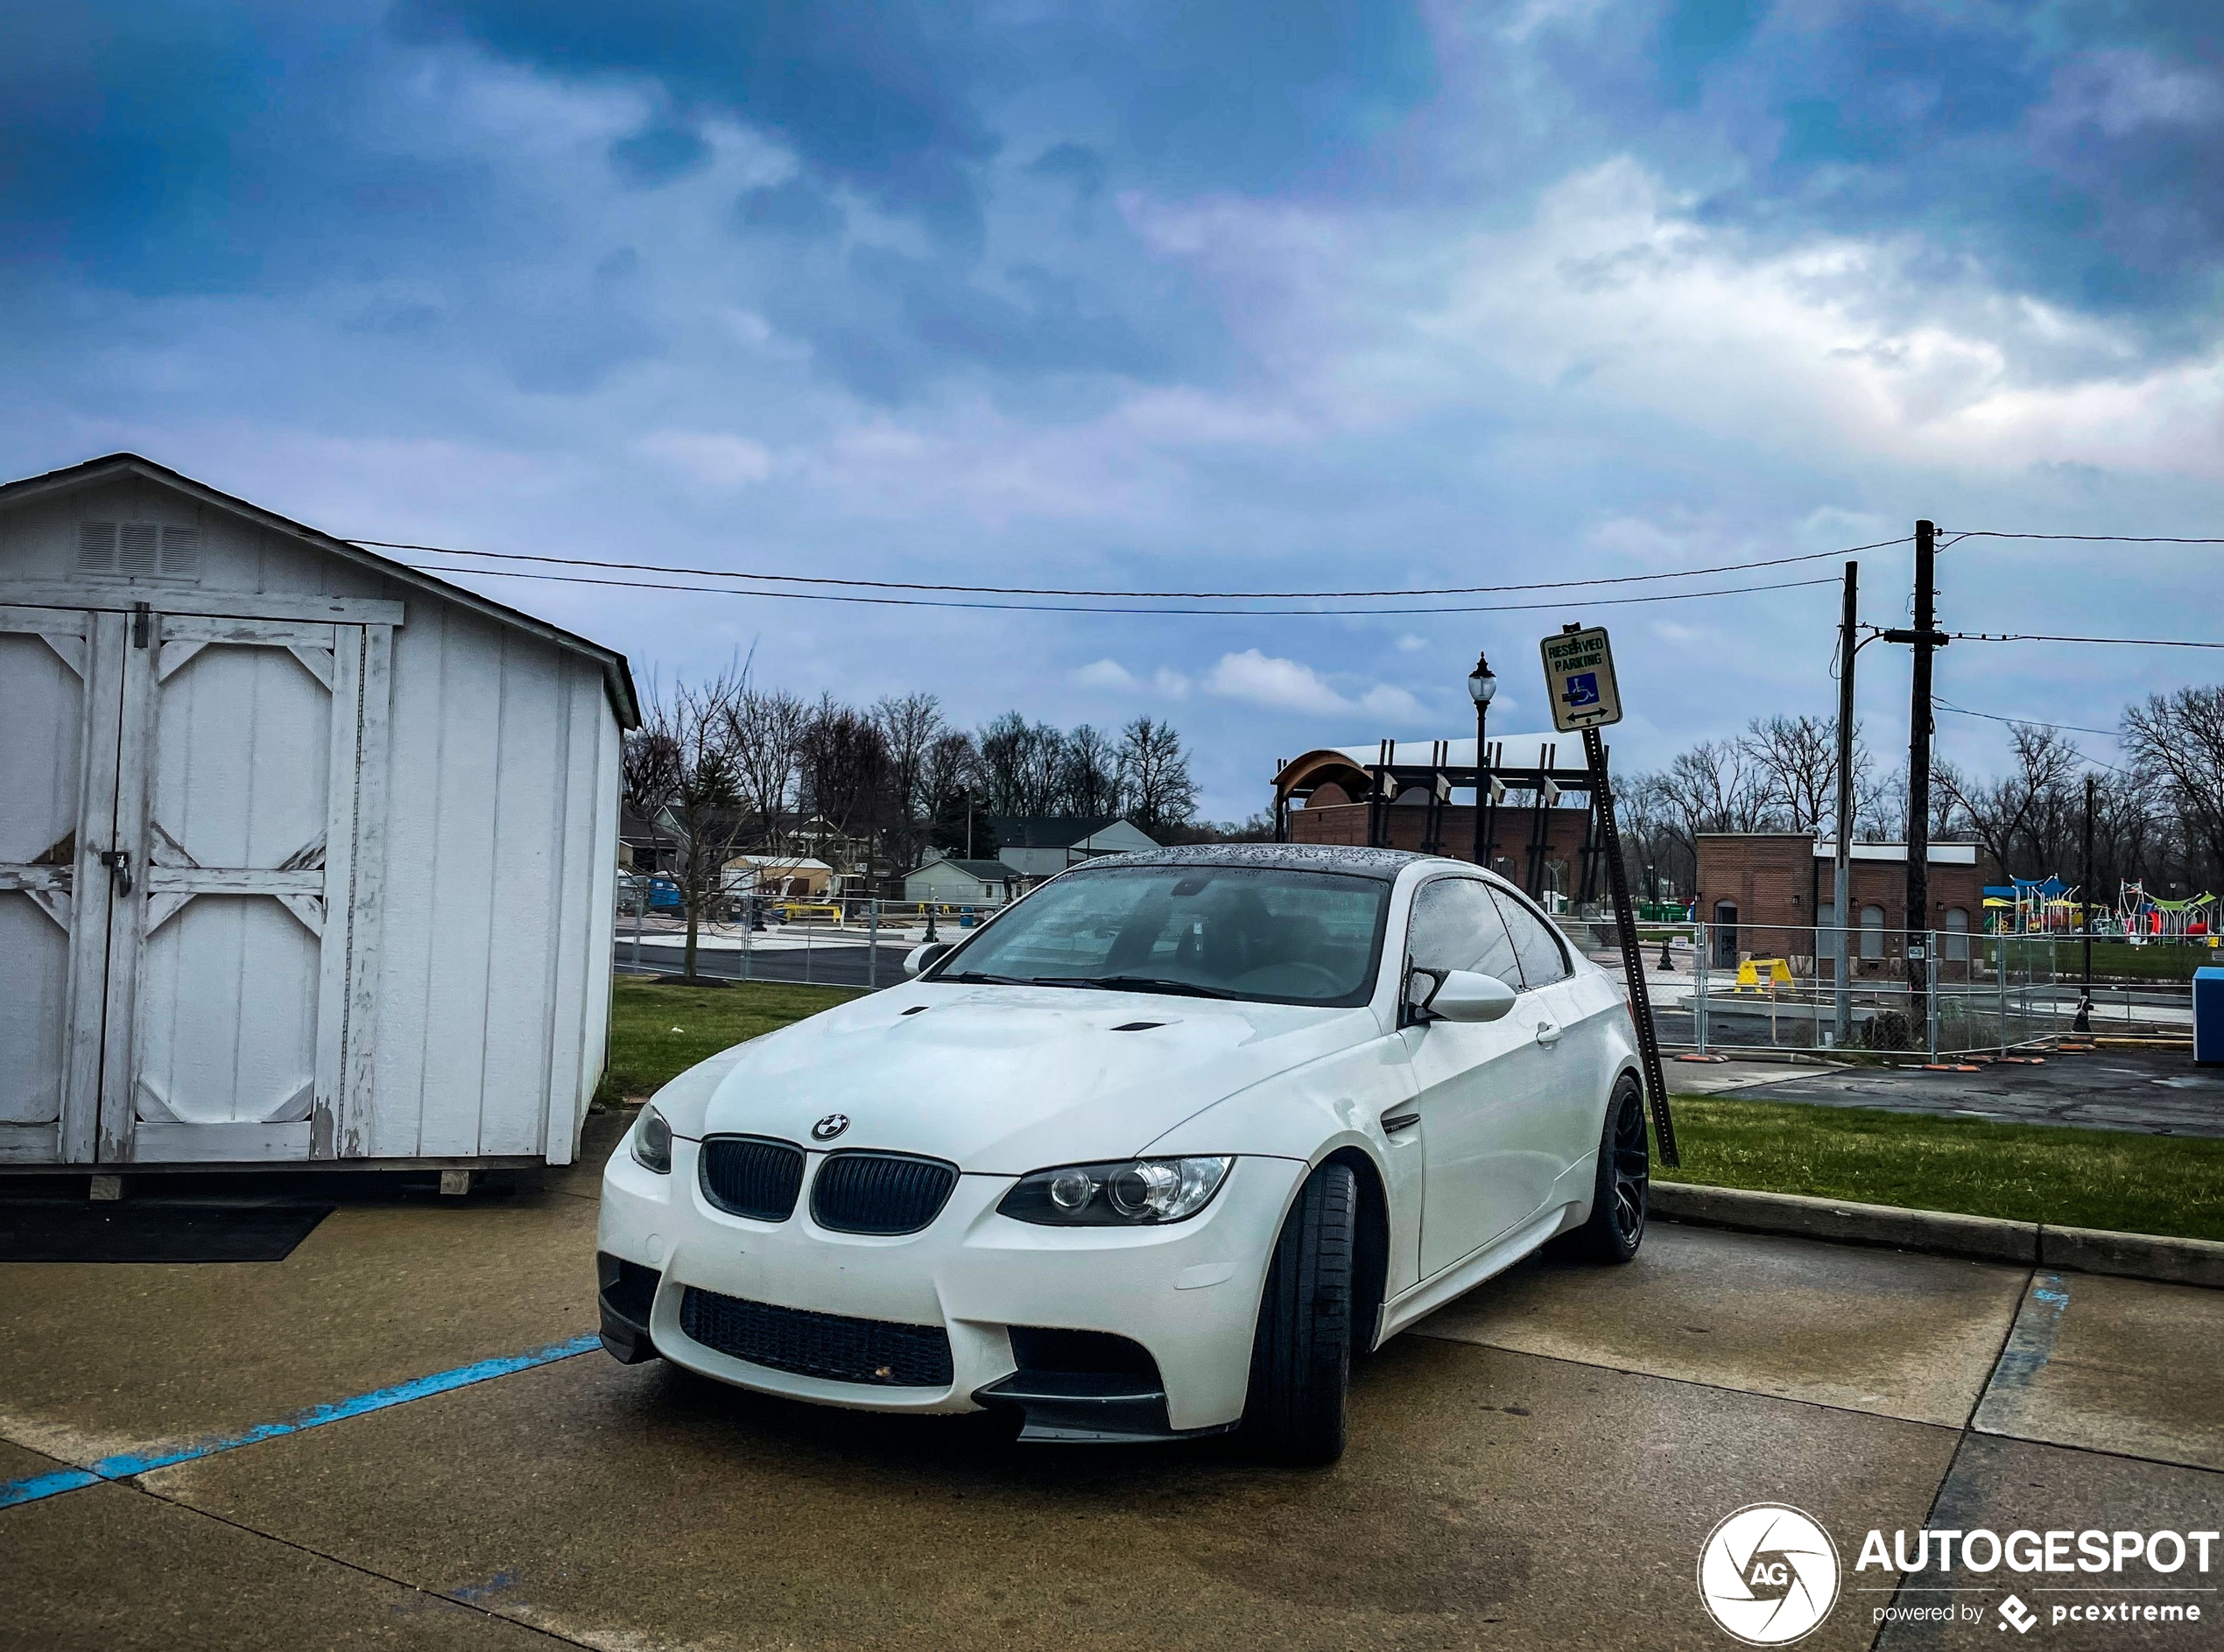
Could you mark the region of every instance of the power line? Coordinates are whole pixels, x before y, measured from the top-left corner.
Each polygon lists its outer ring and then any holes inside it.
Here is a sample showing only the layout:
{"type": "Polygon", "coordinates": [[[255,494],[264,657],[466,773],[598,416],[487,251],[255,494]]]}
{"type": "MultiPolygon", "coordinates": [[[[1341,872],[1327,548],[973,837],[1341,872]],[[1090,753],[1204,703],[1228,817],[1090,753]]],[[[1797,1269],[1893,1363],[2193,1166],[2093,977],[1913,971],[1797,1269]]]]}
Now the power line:
{"type": "Polygon", "coordinates": [[[2111,739],[2121,738],[2118,731],[2050,722],[2042,719],[2015,717],[1972,710],[1956,706],[1939,699],[1933,699],[1938,708],[1959,714],[2016,726],[2037,727],[2067,732],[2080,732],[2111,739]]]}
{"type": "Polygon", "coordinates": [[[1622,597],[1586,598],[1543,602],[1341,609],[1326,608],[1263,608],[1244,609],[1118,607],[961,601],[919,598],[876,597],[824,592],[778,591],[665,582],[630,580],[503,569],[458,568],[417,565],[420,571],[447,575],[465,574],[637,589],[680,591],[758,598],[873,605],[995,611],[1215,616],[1241,618],[1270,616],[1353,617],[1428,614],[1503,612],[1565,608],[1578,600],[1587,606],[1613,606],[1737,595],[1839,583],[1832,578],[1797,580],[1752,587],[1622,597]]]}
{"type": "Polygon", "coordinates": [[[1907,542],[1906,536],[1871,545],[1745,562],[1641,574],[1469,587],[1419,587],[1368,590],[1285,591],[1167,591],[1051,587],[1017,587],[796,575],[463,549],[356,538],[347,543],[370,548],[405,550],[443,556],[788,584],[983,595],[1067,596],[1159,600],[1318,600],[1498,594],[1640,583],[1791,565],[1880,549],[1907,542]]]}
{"type": "Polygon", "coordinates": [[[2224,538],[2037,533],[1974,530],[1971,531],[1952,531],[1954,539],[1979,537],[2010,539],[2101,543],[2203,545],[2224,545],[2224,538]]]}
{"type": "Polygon", "coordinates": [[[1995,634],[1950,633],[1949,636],[1957,641],[2016,642],[2039,642],[2224,650],[2224,641],[2046,635],[2043,634],[1995,634]]]}

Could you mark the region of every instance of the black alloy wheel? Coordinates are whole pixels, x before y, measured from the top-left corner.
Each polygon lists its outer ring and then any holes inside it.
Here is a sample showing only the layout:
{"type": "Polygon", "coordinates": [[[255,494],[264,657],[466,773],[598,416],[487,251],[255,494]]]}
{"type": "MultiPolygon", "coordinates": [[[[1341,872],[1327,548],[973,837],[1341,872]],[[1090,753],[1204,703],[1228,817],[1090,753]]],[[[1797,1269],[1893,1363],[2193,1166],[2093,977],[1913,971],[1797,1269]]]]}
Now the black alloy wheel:
{"type": "Polygon", "coordinates": [[[1593,1259],[1614,1265],[1633,1261],[1643,1242],[1648,1216],[1650,1156],[1643,1093],[1636,1079],[1626,1077],[1616,1085],[1606,1109],[1591,1215],[1576,1234],[1581,1247],[1593,1259]]]}

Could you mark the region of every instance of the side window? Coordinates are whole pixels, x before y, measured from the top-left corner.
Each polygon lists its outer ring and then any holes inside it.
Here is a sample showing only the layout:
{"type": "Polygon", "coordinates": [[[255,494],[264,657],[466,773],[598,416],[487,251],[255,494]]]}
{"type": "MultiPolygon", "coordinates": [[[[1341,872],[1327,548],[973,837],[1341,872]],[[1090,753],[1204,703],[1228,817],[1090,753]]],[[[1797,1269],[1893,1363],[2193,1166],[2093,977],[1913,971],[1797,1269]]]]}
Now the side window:
{"type": "Polygon", "coordinates": [[[1524,988],[1532,990],[1566,978],[1570,973],[1564,948],[1556,932],[1522,903],[1503,892],[1493,891],[1520,961],[1524,988]]]}
{"type": "Polygon", "coordinates": [[[1494,976],[1519,990],[1520,979],[1516,953],[1486,885],[1473,878],[1446,877],[1426,882],[1415,896],[1407,950],[1412,963],[1430,970],[1464,969],[1494,976]]]}

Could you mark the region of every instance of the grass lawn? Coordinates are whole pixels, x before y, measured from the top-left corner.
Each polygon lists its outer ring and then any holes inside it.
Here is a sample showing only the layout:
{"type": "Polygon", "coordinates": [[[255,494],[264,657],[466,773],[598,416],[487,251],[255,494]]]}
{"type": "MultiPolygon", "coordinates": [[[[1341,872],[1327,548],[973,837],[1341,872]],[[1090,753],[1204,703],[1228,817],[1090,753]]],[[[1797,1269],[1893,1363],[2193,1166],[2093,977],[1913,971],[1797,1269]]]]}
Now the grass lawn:
{"type": "Polygon", "coordinates": [[[1682,1167],[1654,1171],[1659,1178],[2104,1229],[2224,1240],[2224,1140],[1949,1119],[1871,1109],[1679,1096],[1672,1102],[1682,1167]]]}
{"type": "Polygon", "coordinates": [[[758,981],[743,982],[723,988],[676,987],[621,978],[615,987],[608,1068],[595,1097],[602,1104],[645,1096],[682,1071],[721,1051],[862,995],[861,989],[758,981]]]}
{"type": "MultiPolygon", "coordinates": [[[[2196,968],[2224,965],[2224,949],[2213,949],[2199,944],[2153,942],[2136,946],[2124,940],[2095,938],[2093,943],[2093,967],[2095,980],[2169,982],[2190,982],[2196,968]]],[[[2054,937],[2051,950],[2051,966],[2057,980],[2075,980],[2082,967],[2082,939],[2074,934],[2054,937]]],[[[2051,947],[2044,938],[2006,938],[2010,974],[2032,967],[2046,968],[2051,947]]],[[[1984,938],[1982,956],[1988,964],[1997,967],[1998,938],[1984,938]]]]}

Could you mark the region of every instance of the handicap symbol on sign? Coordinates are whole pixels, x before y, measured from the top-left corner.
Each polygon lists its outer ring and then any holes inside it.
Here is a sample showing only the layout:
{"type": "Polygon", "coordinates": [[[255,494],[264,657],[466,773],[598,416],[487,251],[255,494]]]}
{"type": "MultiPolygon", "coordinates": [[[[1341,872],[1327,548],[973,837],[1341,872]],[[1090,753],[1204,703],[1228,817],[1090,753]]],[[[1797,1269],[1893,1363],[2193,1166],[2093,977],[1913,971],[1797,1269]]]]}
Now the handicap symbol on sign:
{"type": "Polygon", "coordinates": [[[1566,679],[1566,692],[1563,697],[1566,703],[1573,707],[1600,703],[1598,679],[1595,673],[1587,672],[1569,675],[1566,679]]]}

